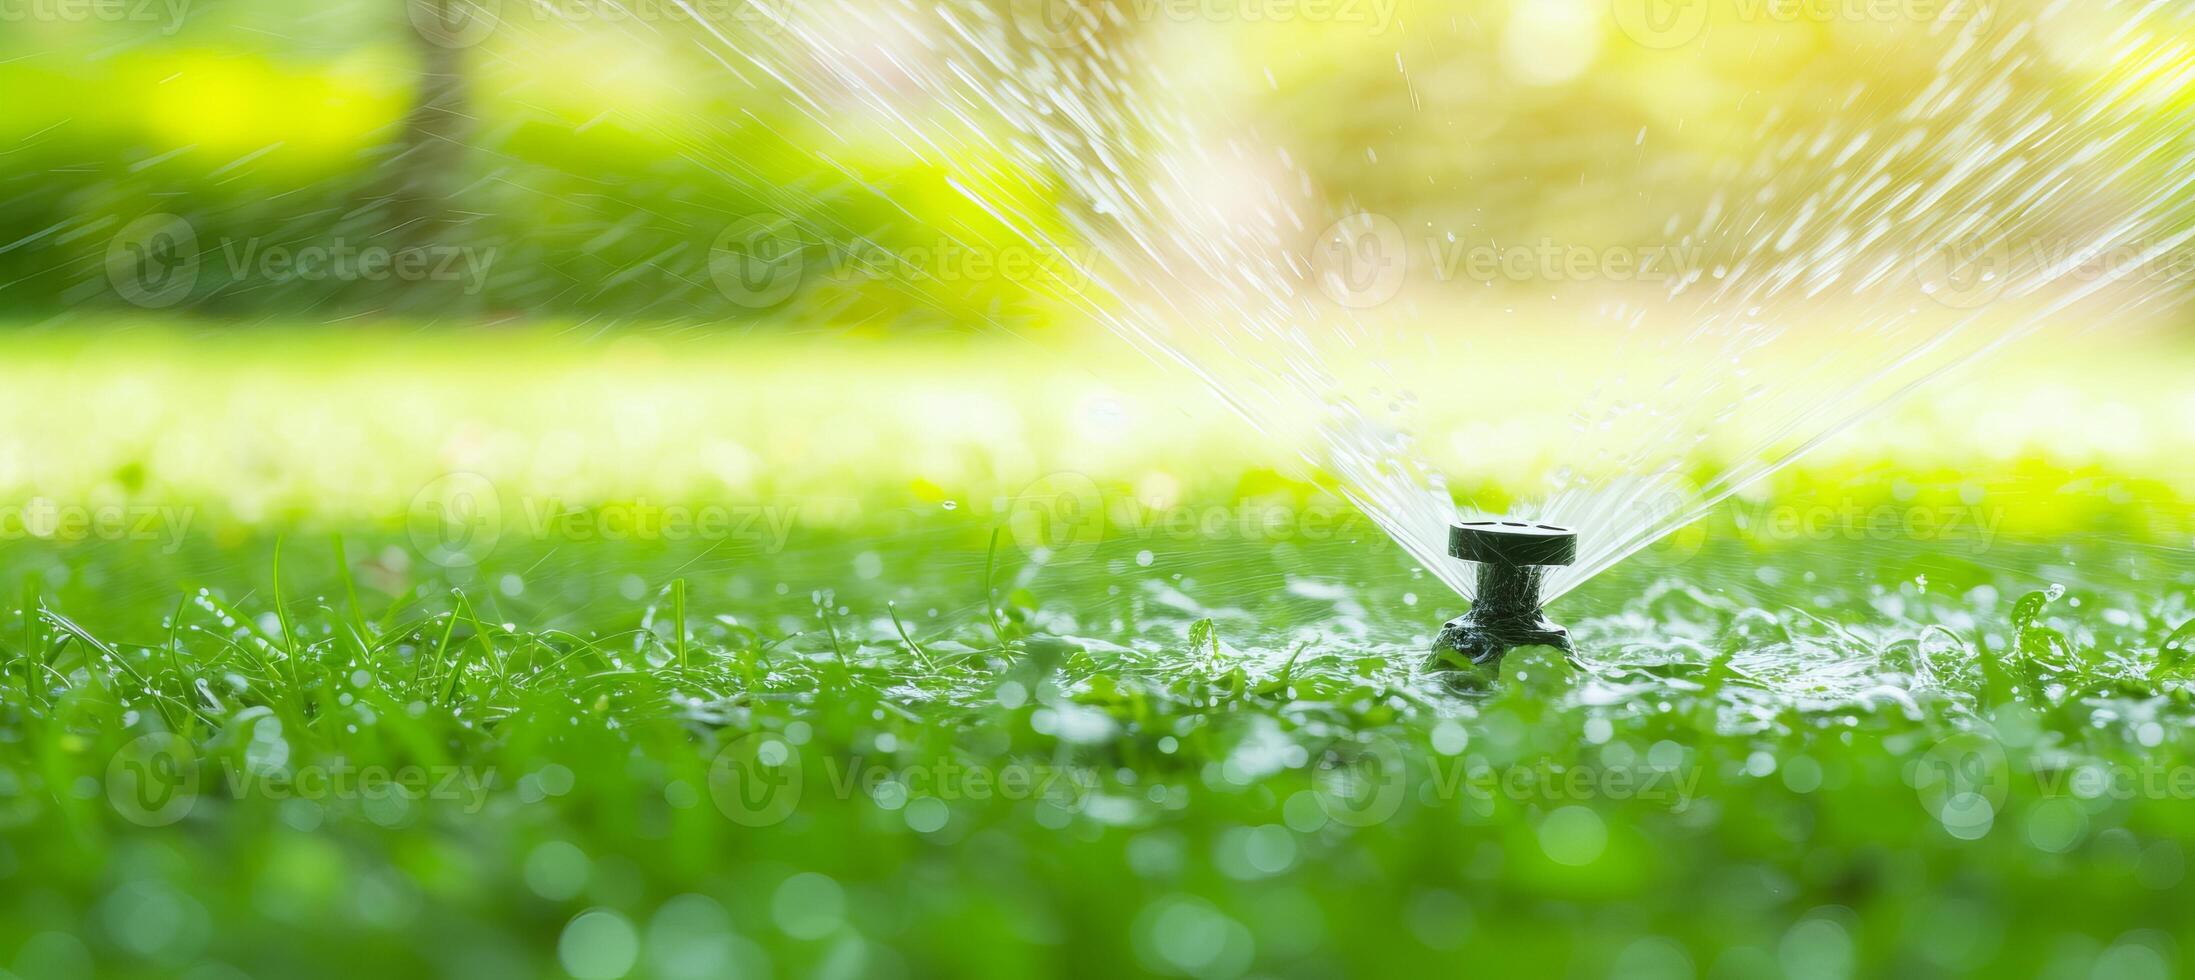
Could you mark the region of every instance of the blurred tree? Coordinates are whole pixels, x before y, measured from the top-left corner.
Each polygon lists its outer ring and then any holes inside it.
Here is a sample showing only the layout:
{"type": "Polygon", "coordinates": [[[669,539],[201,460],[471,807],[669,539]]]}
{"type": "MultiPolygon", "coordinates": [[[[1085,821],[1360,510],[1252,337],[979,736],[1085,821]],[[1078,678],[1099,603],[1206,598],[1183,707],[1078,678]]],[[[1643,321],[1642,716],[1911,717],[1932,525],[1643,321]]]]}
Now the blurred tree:
{"type": "MultiPolygon", "coordinates": [[[[457,200],[471,128],[467,51],[496,28],[494,13],[476,0],[405,0],[413,48],[418,59],[417,81],[410,109],[400,121],[395,141],[384,149],[380,180],[372,185],[383,243],[394,250],[447,246],[459,223],[457,200]]],[[[435,304],[445,299],[430,289],[396,291],[396,295],[435,304]]]]}

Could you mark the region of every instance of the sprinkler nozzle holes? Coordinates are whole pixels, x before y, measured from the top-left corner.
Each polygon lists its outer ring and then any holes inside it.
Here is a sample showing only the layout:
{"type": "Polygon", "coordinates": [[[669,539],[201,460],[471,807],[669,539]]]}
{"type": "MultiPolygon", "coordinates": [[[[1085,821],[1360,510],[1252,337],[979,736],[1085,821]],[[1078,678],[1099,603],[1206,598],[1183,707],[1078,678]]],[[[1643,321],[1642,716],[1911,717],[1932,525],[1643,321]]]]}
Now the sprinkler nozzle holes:
{"type": "Polygon", "coordinates": [[[1476,563],[1528,567],[1555,567],[1575,564],[1577,557],[1576,533],[1570,529],[1550,524],[1507,521],[1472,521],[1451,524],[1449,538],[1449,552],[1451,556],[1476,563]]]}
{"type": "Polygon", "coordinates": [[[1571,529],[1540,522],[1479,520],[1455,523],[1450,527],[1449,550],[1451,556],[1478,564],[1476,595],[1470,613],[1446,624],[1433,648],[1434,669],[1486,668],[1496,666],[1507,651],[1520,646],[1545,646],[1575,652],[1567,631],[1547,618],[1540,603],[1546,568],[1574,565],[1577,560],[1577,536],[1571,529]]]}

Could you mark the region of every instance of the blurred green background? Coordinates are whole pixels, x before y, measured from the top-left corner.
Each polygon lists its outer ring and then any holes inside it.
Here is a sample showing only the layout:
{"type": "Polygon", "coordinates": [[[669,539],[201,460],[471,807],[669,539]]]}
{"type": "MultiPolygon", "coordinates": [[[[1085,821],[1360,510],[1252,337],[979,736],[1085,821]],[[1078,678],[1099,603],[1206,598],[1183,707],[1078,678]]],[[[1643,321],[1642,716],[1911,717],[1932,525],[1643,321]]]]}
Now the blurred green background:
{"type": "MultiPolygon", "coordinates": [[[[833,38],[850,58],[954,70],[987,85],[996,66],[943,64],[947,51],[893,3],[805,6],[750,0],[698,4],[503,0],[359,0],[304,6],[261,0],[15,0],[1,47],[0,285],[16,318],[149,303],[115,288],[111,253],[147,245],[141,217],[170,214],[187,222],[199,258],[189,285],[148,305],[233,320],[398,315],[437,320],[641,318],[725,326],[980,330],[1062,324],[1062,294],[1088,291],[1070,263],[1093,245],[1068,230],[1058,179],[1008,138],[927,148],[908,135],[929,124],[996,128],[980,106],[926,107],[912,91],[796,92],[779,81],[796,30],[833,38]],[[711,256],[755,216],[789,222],[768,250],[803,252],[809,270],[795,294],[758,303],[718,287],[711,256]],[[386,278],[305,274],[259,262],[269,248],[458,252],[460,262],[397,288],[386,278]],[[1023,275],[924,260],[936,250],[1025,248],[1028,227],[1052,236],[1023,275]],[[949,185],[952,173],[1013,189],[1022,231],[1012,231],[949,185]]],[[[1722,187],[1759,184],[1759,166],[1792,166],[1784,208],[1835,182],[1833,170],[1784,161],[1782,145],[1885,127],[1956,49],[1963,0],[1909,0],[1905,16],[1852,16],[1841,4],[1709,4],[1699,38],[1640,44],[1631,22],[1588,0],[1359,0],[1256,17],[1256,3],[1004,1],[948,5],[963,22],[999,30],[1002,50],[1057,56],[1029,26],[1077,16],[1102,24],[1117,83],[1175,92],[1199,141],[1239,151],[1213,158],[1240,171],[1200,175],[1210,187],[1276,180],[1304,199],[1309,216],[1359,207],[1469,241],[1617,246],[1671,240],[1676,219],[1746,205],[1721,199],[1722,187]]],[[[2152,35],[2105,52],[2111,12],[2003,2],[1973,14],[2003,25],[1983,38],[2017,52],[1988,100],[2078,119],[2105,90],[2120,121],[2161,137],[2187,121],[2186,51],[2152,35]]],[[[2139,172],[2082,191],[2091,206],[2052,216],[2063,234],[2089,232],[2135,205],[2112,188],[2144,186],[2139,172]]],[[[1699,242],[1707,259],[1725,261],[1756,246],[1741,233],[1699,242]]],[[[1132,161],[1138,133],[1113,133],[1132,161]]]]}

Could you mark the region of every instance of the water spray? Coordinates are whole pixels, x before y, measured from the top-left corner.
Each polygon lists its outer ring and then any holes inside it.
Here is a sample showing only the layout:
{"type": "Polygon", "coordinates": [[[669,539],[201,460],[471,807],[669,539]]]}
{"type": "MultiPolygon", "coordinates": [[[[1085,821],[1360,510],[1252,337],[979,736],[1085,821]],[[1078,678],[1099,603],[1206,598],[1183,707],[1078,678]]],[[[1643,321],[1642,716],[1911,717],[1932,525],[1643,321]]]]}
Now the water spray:
{"type": "Polygon", "coordinates": [[[1573,565],[1577,560],[1577,536],[1573,530],[1555,525],[1509,521],[1469,521],[1450,525],[1449,555],[1477,564],[1476,595],[1469,613],[1446,624],[1434,645],[1433,664],[1435,669],[1491,668],[1512,648],[1542,645],[1575,653],[1567,630],[1547,618],[1542,607],[1542,589],[1547,568],[1573,565]]]}

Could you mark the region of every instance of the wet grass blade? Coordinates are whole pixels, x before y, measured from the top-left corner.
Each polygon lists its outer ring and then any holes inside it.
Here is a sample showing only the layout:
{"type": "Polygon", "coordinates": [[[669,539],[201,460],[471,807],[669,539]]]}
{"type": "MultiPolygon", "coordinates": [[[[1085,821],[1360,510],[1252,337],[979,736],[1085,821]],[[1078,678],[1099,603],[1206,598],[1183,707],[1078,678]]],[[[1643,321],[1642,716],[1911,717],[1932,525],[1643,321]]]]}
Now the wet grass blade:
{"type": "Polygon", "coordinates": [[[336,564],[336,573],[347,603],[348,616],[345,622],[353,636],[355,650],[363,657],[366,653],[371,634],[364,616],[342,536],[338,534],[330,536],[336,564]]]}
{"type": "Polygon", "coordinates": [[[686,580],[682,578],[673,581],[671,587],[671,596],[673,609],[673,625],[675,633],[675,659],[681,672],[687,672],[690,667],[688,660],[688,636],[686,598],[686,580]]]}
{"type": "Polygon", "coordinates": [[[895,602],[887,601],[886,608],[898,634],[925,667],[934,670],[936,664],[928,654],[911,636],[906,626],[898,614],[895,602]]]}
{"type": "Polygon", "coordinates": [[[2191,648],[2195,648],[2195,620],[2190,620],[2178,628],[2161,643],[2158,650],[2158,662],[2152,673],[2152,677],[2158,679],[2183,679],[2188,676],[2191,657],[2191,648]]]}

